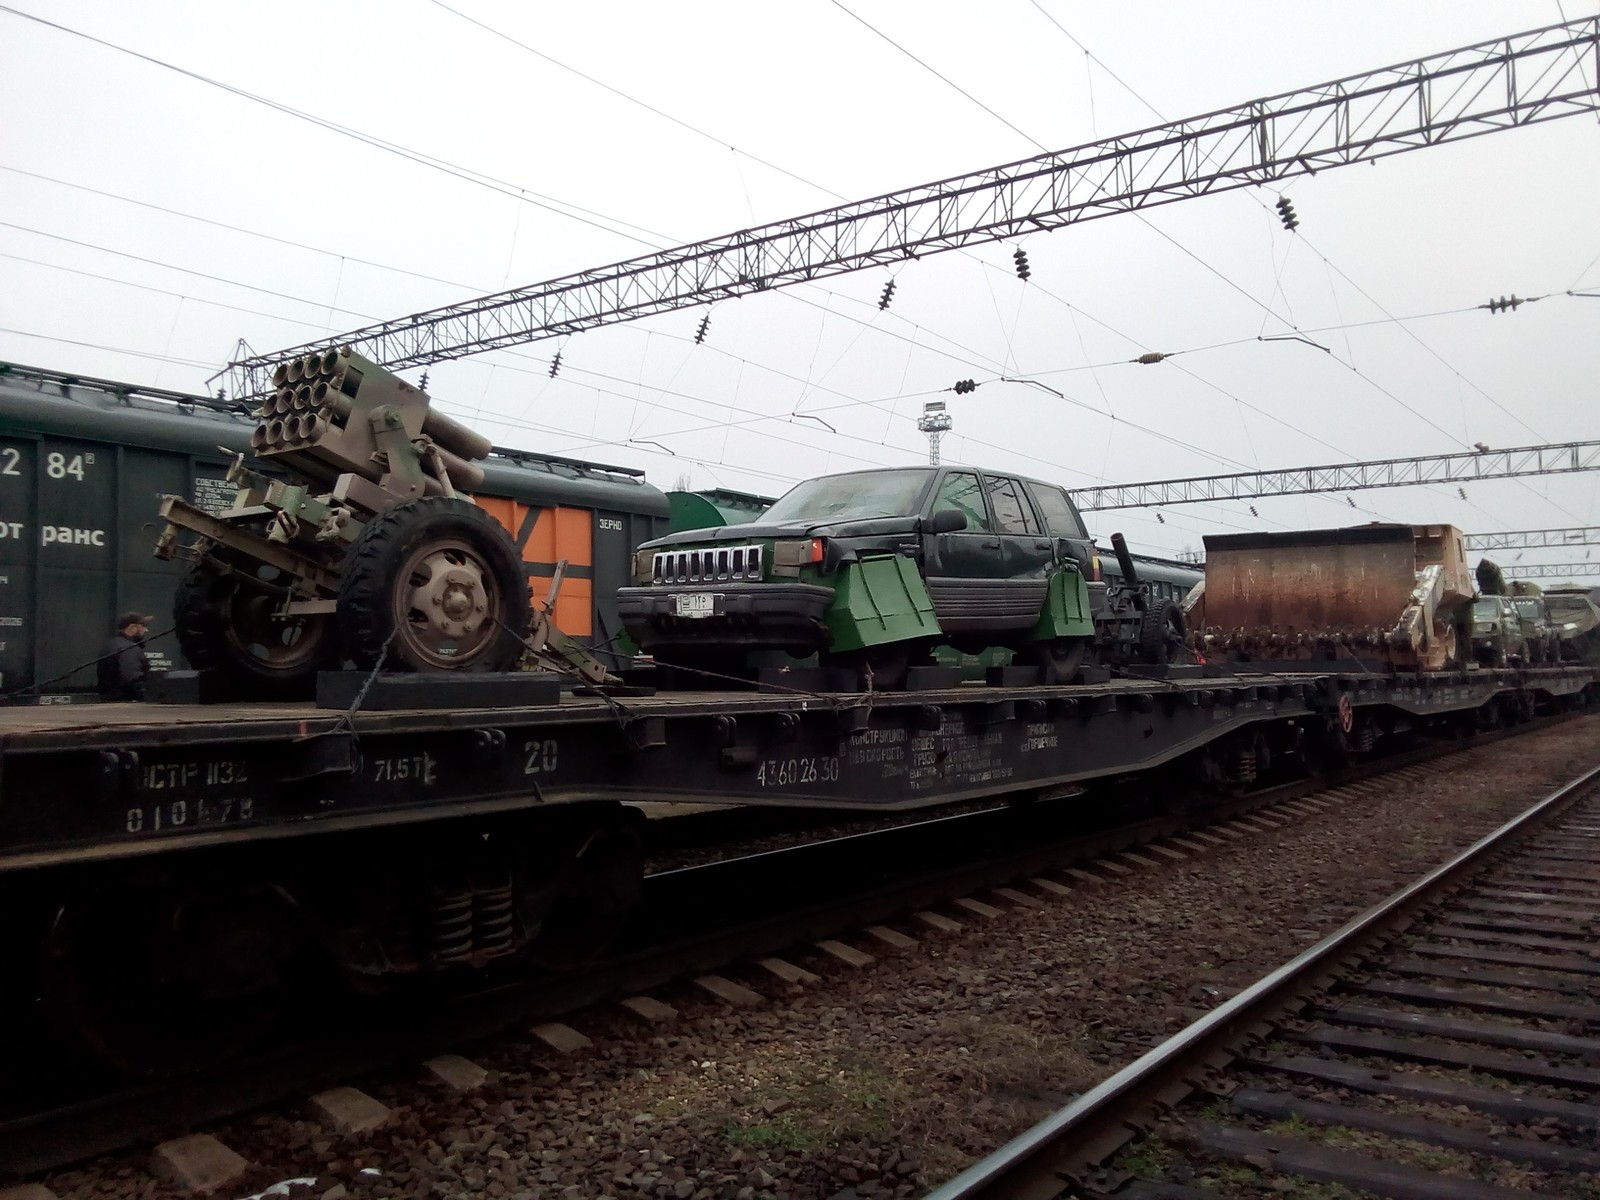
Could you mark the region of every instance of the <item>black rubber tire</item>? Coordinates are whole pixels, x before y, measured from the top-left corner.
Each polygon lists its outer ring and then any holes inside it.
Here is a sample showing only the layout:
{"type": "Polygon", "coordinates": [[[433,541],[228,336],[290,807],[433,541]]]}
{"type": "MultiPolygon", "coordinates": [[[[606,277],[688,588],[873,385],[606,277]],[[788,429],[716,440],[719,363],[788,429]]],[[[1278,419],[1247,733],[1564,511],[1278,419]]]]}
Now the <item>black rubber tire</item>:
{"type": "Polygon", "coordinates": [[[1042,681],[1046,685],[1066,685],[1072,683],[1079,674],[1086,654],[1089,638],[1057,638],[1036,642],[1024,648],[1020,656],[1023,660],[1040,668],[1042,681]]]}
{"type": "Polygon", "coordinates": [[[341,581],[338,602],[338,618],[346,652],[359,668],[370,669],[383,657],[386,668],[407,671],[454,670],[488,672],[512,670],[520,659],[531,620],[531,603],[524,569],[508,533],[487,512],[467,500],[447,497],[424,497],[389,508],[367,522],[351,547],[341,581]],[[471,644],[459,656],[425,644],[426,621],[400,617],[401,590],[413,584],[399,575],[432,547],[436,554],[470,557],[483,584],[487,611],[473,617],[471,644]]]}
{"type": "Polygon", "coordinates": [[[1144,613],[1140,626],[1138,656],[1141,662],[1160,665],[1176,662],[1182,657],[1185,635],[1184,619],[1181,609],[1172,600],[1163,599],[1152,602],[1144,613]]]}
{"type": "Polygon", "coordinates": [[[321,615],[302,618],[293,625],[268,623],[263,607],[276,603],[272,592],[250,586],[248,574],[223,574],[207,562],[195,562],[182,579],[174,595],[175,634],[184,657],[194,670],[213,672],[224,678],[241,697],[282,700],[306,698],[314,693],[317,672],[337,668],[343,656],[333,618],[321,615]],[[273,633],[283,631],[283,652],[274,660],[267,651],[273,633]]]}

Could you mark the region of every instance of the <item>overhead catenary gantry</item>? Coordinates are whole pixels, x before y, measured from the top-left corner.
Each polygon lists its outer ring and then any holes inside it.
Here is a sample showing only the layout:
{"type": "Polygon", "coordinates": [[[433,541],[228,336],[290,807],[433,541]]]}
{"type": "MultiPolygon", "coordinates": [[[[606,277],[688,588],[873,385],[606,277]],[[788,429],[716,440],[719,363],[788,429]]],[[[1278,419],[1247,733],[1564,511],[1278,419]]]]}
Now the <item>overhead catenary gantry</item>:
{"type": "Polygon", "coordinates": [[[761,291],[1341,166],[1520,126],[1600,110],[1600,18],[1592,16],[1517,34],[1205,114],[658,252],[563,277],[370,325],[331,339],[236,361],[227,370],[227,388],[235,398],[266,394],[275,364],[337,343],[397,371],[761,291]]]}
{"type": "Polygon", "coordinates": [[[1513,565],[1503,568],[1504,574],[1511,580],[1530,579],[1544,579],[1568,581],[1583,583],[1600,583],[1600,562],[1523,565],[1513,565]]]}
{"type": "Polygon", "coordinates": [[[1213,475],[1075,489],[1072,494],[1081,511],[1158,507],[1223,500],[1247,500],[1265,497],[1355,491],[1379,488],[1447,483],[1456,484],[1494,479],[1600,470],[1600,441],[1586,441],[1283,469],[1213,475]]]}
{"type": "Polygon", "coordinates": [[[1473,551],[1520,550],[1568,546],[1600,545],[1600,527],[1574,527],[1570,528],[1466,534],[1466,549],[1473,551]]]}

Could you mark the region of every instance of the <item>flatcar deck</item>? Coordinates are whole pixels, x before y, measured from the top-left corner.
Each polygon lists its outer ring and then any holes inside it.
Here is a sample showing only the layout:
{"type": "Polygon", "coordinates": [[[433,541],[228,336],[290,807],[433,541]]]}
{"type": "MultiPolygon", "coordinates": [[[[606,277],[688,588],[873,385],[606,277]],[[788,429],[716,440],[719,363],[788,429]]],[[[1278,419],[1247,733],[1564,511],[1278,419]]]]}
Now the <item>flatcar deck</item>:
{"type": "Polygon", "coordinates": [[[1071,687],[961,687],[935,691],[869,694],[679,692],[621,698],[567,695],[541,706],[343,713],[299,704],[199,705],[53,705],[0,709],[0,872],[64,862],[146,855],[185,846],[433,820],[578,802],[721,803],[866,809],[908,809],[1004,793],[1047,793],[1090,780],[1148,770],[1266,723],[1339,727],[1356,738],[1378,737],[1515,696],[1524,709],[1568,703],[1600,680],[1595,667],[1406,676],[1331,670],[1124,679],[1071,687]]]}

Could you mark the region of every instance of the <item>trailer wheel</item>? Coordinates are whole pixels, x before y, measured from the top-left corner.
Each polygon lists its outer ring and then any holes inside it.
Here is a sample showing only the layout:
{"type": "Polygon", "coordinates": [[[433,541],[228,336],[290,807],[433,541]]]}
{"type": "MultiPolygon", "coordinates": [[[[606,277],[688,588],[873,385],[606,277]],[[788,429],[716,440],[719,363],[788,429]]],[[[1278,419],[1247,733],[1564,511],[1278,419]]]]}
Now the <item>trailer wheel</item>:
{"type": "Polygon", "coordinates": [[[347,651],[359,667],[371,668],[380,661],[399,670],[492,672],[513,669],[520,658],[531,619],[531,605],[522,563],[507,533],[487,512],[466,500],[435,495],[391,507],[368,521],[351,548],[339,590],[338,616],[347,651]]]}
{"type": "Polygon", "coordinates": [[[261,565],[251,575],[245,566],[226,572],[205,561],[193,564],[176,590],[174,604],[175,631],[181,650],[191,667],[223,676],[245,695],[279,699],[297,698],[310,694],[318,671],[337,667],[340,656],[337,633],[330,616],[315,614],[287,621],[273,617],[281,594],[275,590],[277,569],[261,565]]]}
{"type": "Polygon", "coordinates": [[[1141,622],[1139,636],[1139,656],[1142,661],[1153,664],[1169,664],[1177,661],[1182,657],[1185,641],[1184,619],[1181,609],[1169,599],[1154,601],[1146,610],[1141,622]]]}
{"type": "Polygon", "coordinates": [[[1072,683],[1078,675],[1085,657],[1088,642],[1088,638],[1055,638],[1036,642],[1025,648],[1021,656],[1024,660],[1040,667],[1043,682],[1048,685],[1064,685],[1072,683]]]}

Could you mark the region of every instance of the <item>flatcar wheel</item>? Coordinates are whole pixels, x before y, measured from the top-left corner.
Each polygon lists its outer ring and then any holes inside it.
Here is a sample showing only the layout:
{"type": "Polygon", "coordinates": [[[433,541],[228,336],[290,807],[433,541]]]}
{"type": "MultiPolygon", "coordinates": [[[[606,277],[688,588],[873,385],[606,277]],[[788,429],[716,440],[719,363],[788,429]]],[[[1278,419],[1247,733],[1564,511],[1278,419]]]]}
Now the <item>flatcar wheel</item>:
{"type": "Polygon", "coordinates": [[[356,666],[371,667],[381,658],[389,667],[409,671],[508,671],[517,665],[531,618],[527,580],[510,537],[495,519],[471,501],[442,496],[426,496],[381,512],[365,524],[351,549],[339,587],[339,626],[356,666]]]}
{"type": "Polygon", "coordinates": [[[336,666],[340,655],[336,630],[329,616],[316,614],[285,621],[274,616],[280,597],[276,568],[261,566],[251,575],[245,567],[228,573],[205,561],[193,564],[175,593],[174,612],[177,639],[187,661],[197,670],[216,671],[248,695],[284,699],[306,696],[315,685],[316,672],[336,666]]]}
{"type": "Polygon", "coordinates": [[[534,966],[551,971],[572,971],[599,957],[610,946],[636,908],[642,888],[644,866],[643,843],[635,824],[602,820],[581,834],[558,865],[526,894],[521,906],[523,924],[531,936],[526,957],[534,966]]]}
{"type": "Polygon", "coordinates": [[[93,1058],[117,1070],[143,1076],[183,1074],[232,1057],[273,1033],[304,952],[302,935],[288,902],[271,889],[227,886],[175,896],[158,888],[119,888],[70,903],[58,914],[47,943],[46,994],[69,1033],[93,1058]]]}
{"type": "Polygon", "coordinates": [[[1040,667],[1044,684],[1051,685],[1064,685],[1072,683],[1079,673],[1085,656],[1088,643],[1088,638],[1057,638],[1035,643],[1025,649],[1022,658],[1040,667]]]}

